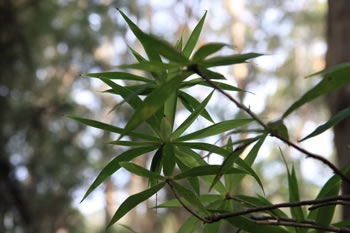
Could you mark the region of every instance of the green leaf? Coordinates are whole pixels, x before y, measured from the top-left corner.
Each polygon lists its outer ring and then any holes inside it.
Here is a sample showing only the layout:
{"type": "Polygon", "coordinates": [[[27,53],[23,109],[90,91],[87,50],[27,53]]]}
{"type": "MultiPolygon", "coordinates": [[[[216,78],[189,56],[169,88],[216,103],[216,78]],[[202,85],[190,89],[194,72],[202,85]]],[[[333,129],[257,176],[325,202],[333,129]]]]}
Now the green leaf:
{"type": "Polygon", "coordinates": [[[183,42],[183,38],[181,35],[181,37],[176,43],[175,47],[181,51],[182,51],[183,42]]]}
{"type": "Polygon", "coordinates": [[[135,50],[131,47],[129,45],[128,47],[131,51],[138,62],[139,60],[140,64],[141,62],[148,61],[146,59],[135,50]]]}
{"type": "Polygon", "coordinates": [[[105,78],[110,79],[127,80],[132,80],[137,81],[150,82],[151,80],[147,78],[129,73],[121,72],[104,72],[102,73],[90,73],[82,74],[83,77],[88,77],[105,78]]]}
{"type": "Polygon", "coordinates": [[[193,216],[190,216],[186,221],[180,228],[177,233],[192,233],[201,226],[202,222],[200,220],[193,216]]]}
{"type": "MultiPolygon", "coordinates": [[[[249,167],[251,167],[253,164],[262,145],[266,138],[266,135],[264,135],[253,147],[245,158],[244,161],[247,165],[249,167]]],[[[244,175],[236,175],[231,178],[231,182],[232,182],[230,191],[234,191],[235,187],[237,187],[243,179],[244,175]]]]}
{"type": "MultiPolygon", "coordinates": [[[[217,200],[224,199],[224,197],[223,195],[213,194],[201,194],[203,195],[199,195],[199,197],[198,197],[201,203],[205,203],[212,202],[217,200]]],[[[181,203],[176,199],[172,199],[172,200],[167,201],[155,207],[158,208],[173,208],[182,207],[181,203]]],[[[184,202],[186,205],[189,204],[185,199],[184,202]]]]}
{"type": "Polygon", "coordinates": [[[202,74],[206,77],[210,79],[213,79],[226,80],[225,76],[219,73],[212,71],[208,69],[206,69],[206,68],[199,65],[198,64],[198,69],[201,73],[202,74]]]}
{"type": "Polygon", "coordinates": [[[176,182],[172,181],[172,183],[171,183],[180,196],[181,197],[185,199],[191,205],[197,208],[201,211],[205,213],[209,213],[208,212],[205,208],[202,203],[194,193],[188,189],[181,185],[176,182]]]}
{"type": "Polygon", "coordinates": [[[155,179],[165,180],[165,177],[162,176],[154,172],[148,170],[138,165],[128,162],[119,162],[119,165],[124,168],[130,172],[139,176],[148,177],[146,178],[155,179]]]}
{"type": "Polygon", "coordinates": [[[345,85],[350,83],[350,63],[345,63],[343,64],[337,65],[319,72],[308,76],[309,77],[317,75],[324,75],[325,77],[314,87],[308,91],[298,100],[290,106],[282,116],[284,118],[304,104],[309,102],[320,96],[325,95],[345,85]]]}
{"type": "Polygon", "coordinates": [[[143,122],[151,117],[156,113],[159,108],[163,105],[166,100],[172,93],[176,91],[182,81],[187,78],[187,73],[185,72],[160,85],[160,87],[156,89],[144,100],[142,105],[138,108],[130,119],[125,127],[123,134],[121,136],[126,134],[131,131],[143,122]]]}
{"type": "Polygon", "coordinates": [[[197,119],[200,114],[204,109],[212,96],[213,92],[211,92],[206,98],[188,117],[175,131],[172,135],[171,138],[173,140],[177,138],[192,124],[195,119],[197,119]]]}
{"type": "Polygon", "coordinates": [[[316,136],[322,133],[328,129],[332,127],[340,122],[349,116],[350,116],[350,106],[349,108],[343,109],[343,110],[339,112],[328,121],[324,124],[321,125],[315,129],[312,133],[300,140],[298,141],[300,142],[312,137],[316,136]]]}
{"type": "Polygon", "coordinates": [[[138,63],[122,65],[117,66],[118,68],[125,69],[132,69],[143,70],[149,72],[161,72],[165,71],[169,69],[179,68],[183,66],[181,64],[173,63],[165,63],[154,61],[144,61],[138,63]]]}
{"type": "Polygon", "coordinates": [[[289,139],[288,129],[287,128],[283,122],[283,120],[281,119],[276,121],[270,122],[267,125],[271,134],[276,135],[276,134],[286,139],[289,139]]]}
{"type": "Polygon", "coordinates": [[[138,233],[130,227],[126,225],[122,224],[117,224],[120,226],[124,228],[133,233],[138,233]]]}
{"type": "Polygon", "coordinates": [[[201,60],[214,53],[218,51],[224,47],[224,46],[228,46],[228,44],[222,43],[209,43],[200,47],[195,53],[192,57],[193,62],[194,61],[198,61],[201,60]]]}
{"type": "Polygon", "coordinates": [[[232,120],[227,120],[210,126],[200,130],[194,132],[183,136],[177,139],[177,141],[182,141],[193,140],[208,137],[215,135],[217,135],[233,129],[244,125],[249,123],[253,121],[253,119],[236,119],[232,120]]]}
{"type": "Polygon", "coordinates": [[[151,141],[122,141],[119,140],[115,141],[108,142],[108,144],[123,146],[134,147],[152,146],[160,146],[160,142],[156,143],[151,141]]]}
{"type": "Polygon", "coordinates": [[[160,134],[161,138],[163,141],[164,142],[168,142],[170,138],[172,131],[170,123],[166,115],[164,115],[161,122],[160,127],[160,134]]]}
{"type": "Polygon", "coordinates": [[[156,61],[161,62],[161,60],[160,56],[156,50],[154,44],[150,43],[147,36],[141,29],[137,27],[137,25],[132,22],[121,10],[117,8],[117,9],[120,13],[134,34],[141,43],[145,50],[147,55],[151,61],[156,61]]]}
{"type": "MultiPolygon", "coordinates": [[[[200,166],[192,168],[180,174],[175,176],[174,179],[181,179],[191,177],[201,176],[214,175],[218,173],[220,169],[221,166],[219,165],[203,165],[205,166],[200,166]]],[[[225,174],[247,174],[247,172],[243,170],[232,167],[225,171],[225,174]]]]}
{"type": "MultiPolygon", "coordinates": [[[[292,202],[296,202],[300,201],[299,192],[299,190],[296,176],[294,167],[293,166],[291,173],[292,174],[288,173],[288,178],[289,196],[289,201],[292,202]]],[[[300,207],[292,207],[290,208],[292,216],[296,218],[297,221],[301,221],[304,220],[304,216],[303,212],[302,207],[298,206],[300,207]]]]}
{"type": "MultiPolygon", "coordinates": [[[[209,87],[213,87],[210,84],[201,78],[195,78],[197,79],[193,79],[189,81],[187,81],[182,83],[181,88],[188,88],[197,85],[205,86],[209,87]]],[[[220,82],[212,81],[214,84],[224,90],[231,91],[247,92],[249,91],[244,90],[234,86],[224,83],[220,82]]]]}
{"type": "Polygon", "coordinates": [[[158,147],[155,146],[147,146],[149,147],[145,147],[132,149],[122,153],[119,155],[106,165],[88,189],[81,201],[81,202],[107,178],[117,171],[120,167],[119,163],[123,161],[129,161],[143,154],[145,154],[154,150],[158,147]]]}
{"type": "MultiPolygon", "coordinates": [[[[198,196],[200,193],[200,185],[198,177],[189,177],[185,180],[192,186],[193,189],[196,193],[198,196]]],[[[176,157],[176,163],[180,169],[181,172],[184,172],[190,169],[192,169],[191,168],[185,165],[181,160],[176,157]]]]}
{"type": "Polygon", "coordinates": [[[236,164],[248,172],[257,182],[261,188],[264,193],[264,189],[262,183],[260,179],[254,170],[243,160],[239,157],[235,162],[236,162],[236,164]]]}
{"type": "Polygon", "coordinates": [[[205,224],[203,231],[203,233],[214,233],[218,232],[219,229],[221,224],[221,221],[216,222],[207,224],[205,224]]]}
{"type": "Polygon", "coordinates": [[[244,63],[249,59],[255,58],[261,56],[265,54],[253,53],[246,53],[248,54],[243,54],[224,56],[218,56],[201,61],[199,64],[205,67],[211,67],[229,65],[241,63],[244,63]]]}
{"type": "MultiPolygon", "coordinates": [[[[185,107],[185,108],[191,112],[193,112],[200,104],[200,102],[195,98],[185,92],[181,91],[180,90],[178,97],[179,97],[181,102],[185,107]]],[[[213,123],[215,122],[213,120],[207,111],[206,109],[202,109],[204,110],[199,114],[203,117],[209,121],[213,123]]]]}
{"type": "Polygon", "coordinates": [[[174,147],[171,143],[167,143],[164,145],[163,152],[163,171],[166,177],[167,176],[171,176],[175,167],[175,158],[174,147]]]}
{"type": "Polygon", "coordinates": [[[150,188],[142,192],[133,195],[128,197],[120,206],[112,218],[112,219],[109,224],[108,223],[107,229],[121,218],[132,209],[138,205],[140,203],[148,199],[152,196],[162,188],[164,187],[165,183],[166,182],[162,182],[157,185],[150,188]]]}
{"type": "MultiPolygon", "coordinates": [[[[160,174],[162,166],[161,160],[162,161],[163,150],[164,146],[161,146],[156,152],[152,159],[151,164],[151,166],[150,171],[154,172],[158,174],[160,174]]],[[[149,179],[149,184],[151,187],[155,185],[158,181],[159,180],[153,179],[149,179]]]]}
{"type": "MultiPolygon", "coordinates": [[[[67,115],[66,117],[70,118],[77,121],[89,126],[93,127],[107,131],[116,133],[121,134],[123,131],[123,129],[118,127],[103,123],[104,122],[101,122],[89,119],[83,118],[67,115]]],[[[129,136],[142,139],[154,141],[159,141],[159,139],[153,136],[147,134],[132,132],[130,132],[126,135],[129,136]]]]}
{"type": "Polygon", "coordinates": [[[197,42],[201,31],[206,17],[207,11],[205,13],[199,22],[194,29],[189,38],[184,48],[183,53],[187,58],[190,56],[197,42]]]}

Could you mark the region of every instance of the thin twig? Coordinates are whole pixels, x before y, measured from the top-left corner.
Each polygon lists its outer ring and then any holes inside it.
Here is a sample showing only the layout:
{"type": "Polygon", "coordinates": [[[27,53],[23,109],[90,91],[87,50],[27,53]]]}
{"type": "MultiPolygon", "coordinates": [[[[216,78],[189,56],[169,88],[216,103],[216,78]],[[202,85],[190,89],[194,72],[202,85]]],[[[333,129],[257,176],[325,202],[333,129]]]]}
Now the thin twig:
{"type": "Polygon", "coordinates": [[[328,202],[326,203],[322,203],[315,205],[314,205],[307,209],[310,211],[324,206],[333,205],[343,205],[350,206],[350,202],[337,200],[337,201],[328,202]]]}
{"type": "Polygon", "coordinates": [[[221,93],[234,103],[236,106],[244,111],[260,124],[266,131],[270,132],[271,136],[273,136],[279,139],[288,145],[293,147],[297,150],[305,154],[306,156],[320,161],[327,165],[330,169],[332,169],[335,174],[339,175],[342,179],[343,180],[349,183],[350,183],[350,178],[346,177],[336,166],[322,156],[312,153],[297,145],[293,143],[287,139],[281,136],[276,132],[272,132],[266,124],[254,113],[247,107],[244,104],[240,103],[235,99],[216,84],[213,82],[204,74],[198,69],[197,65],[193,65],[188,67],[188,70],[193,72],[197,74],[201,77],[210,85],[221,93]]]}
{"type": "Polygon", "coordinates": [[[262,221],[255,221],[256,224],[267,225],[272,225],[287,226],[312,229],[327,231],[338,232],[350,232],[350,230],[346,228],[339,228],[331,226],[324,226],[311,224],[294,222],[280,222],[262,221]]]}
{"type": "Polygon", "coordinates": [[[296,202],[283,203],[258,207],[240,211],[229,213],[216,213],[210,216],[205,217],[206,221],[209,222],[214,222],[218,221],[222,219],[238,216],[259,212],[276,209],[279,208],[294,207],[307,205],[311,205],[330,202],[337,200],[346,200],[346,201],[350,200],[350,196],[341,195],[339,196],[334,196],[321,199],[311,200],[302,201],[296,202]]]}
{"type": "Polygon", "coordinates": [[[203,218],[196,213],[187,206],[182,200],[180,196],[177,192],[173,186],[172,181],[169,179],[166,181],[174,194],[176,198],[185,209],[194,216],[200,220],[204,223],[207,223],[207,220],[203,218]]]}

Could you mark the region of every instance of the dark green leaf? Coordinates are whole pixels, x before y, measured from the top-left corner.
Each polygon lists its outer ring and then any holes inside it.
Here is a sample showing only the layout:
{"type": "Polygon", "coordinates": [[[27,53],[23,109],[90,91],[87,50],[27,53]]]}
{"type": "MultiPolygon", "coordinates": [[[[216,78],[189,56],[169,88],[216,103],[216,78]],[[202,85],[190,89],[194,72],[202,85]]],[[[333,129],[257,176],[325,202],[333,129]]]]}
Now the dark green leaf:
{"type": "Polygon", "coordinates": [[[228,46],[227,44],[223,43],[209,43],[200,47],[195,53],[192,57],[193,62],[194,61],[198,61],[201,60],[210,55],[218,51],[224,47],[224,46],[228,46]]]}
{"type": "Polygon", "coordinates": [[[137,61],[141,62],[139,63],[146,61],[146,59],[135,50],[131,47],[129,45],[128,47],[131,51],[135,57],[137,61]]]}
{"type": "Polygon", "coordinates": [[[221,224],[221,221],[216,222],[207,224],[205,224],[203,231],[203,233],[214,233],[218,232],[219,229],[221,224]]]}
{"type": "Polygon", "coordinates": [[[205,13],[191,34],[184,48],[183,53],[187,58],[190,56],[197,42],[201,31],[206,17],[207,12],[205,12],[205,13]]]}
{"type": "Polygon", "coordinates": [[[246,232],[253,233],[289,233],[285,229],[279,226],[271,226],[267,225],[257,224],[252,220],[249,219],[245,217],[239,216],[235,217],[227,218],[226,221],[240,229],[246,232]]]}
{"type": "Polygon", "coordinates": [[[82,74],[82,76],[87,77],[105,78],[110,79],[129,80],[140,81],[147,82],[151,81],[150,79],[140,76],[129,73],[121,72],[104,72],[102,73],[90,73],[82,74]]]}
{"type": "Polygon", "coordinates": [[[217,135],[233,129],[244,125],[249,123],[253,121],[253,119],[236,119],[232,120],[228,120],[212,125],[208,127],[189,134],[183,136],[177,139],[177,141],[182,141],[193,140],[208,137],[215,135],[217,135]]]}
{"type": "MultiPolygon", "coordinates": [[[[66,117],[70,118],[77,121],[89,126],[101,129],[107,131],[116,133],[121,134],[123,131],[123,129],[118,127],[107,124],[97,121],[84,118],[77,117],[68,115],[66,117]]],[[[159,141],[159,139],[150,135],[144,134],[142,133],[130,132],[126,135],[133,137],[148,140],[155,141],[159,141]]]]}
{"type": "MultiPolygon", "coordinates": [[[[203,194],[198,197],[201,203],[206,203],[222,199],[224,199],[224,197],[223,195],[213,194],[203,194]]],[[[156,206],[156,208],[167,208],[182,207],[181,203],[176,199],[173,199],[156,206]]],[[[185,199],[184,202],[186,205],[189,204],[185,199]]]]}
{"type": "Polygon", "coordinates": [[[314,87],[304,94],[301,98],[291,105],[283,115],[283,118],[287,117],[288,115],[301,106],[311,101],[320,96],[325,95],[337,89],[350,83],[350,63],[344,63],[324,70],[320,72],[313,74],[309,76],[320,75],[325,75],[321,82],[320,82],[314,87]]]}
{"type": "Polygon", "coordinates": [[[193,122],[193,121],[197,119],[200,114],[204,109],[212,96],[213,92],[211,92],[206,98],[188,117],[175,131],[170,138],[173,139],[173,140],[179,137],[193,122]]]}
{"type": "MultiPolygon", "coordinates": [[[[221,166],[219,165],[203,165],[205,166],[200,166],[192,168],[180,174],[175,176],[174,179],[181,179],[189,177],[204,176],[210,175],[214,175],[218,173],[220,169],[221,166]]],[[[227,171],[226,169],[225,174],[247,174],[247,172],[246,171],[231,167],[227,171]]]]}
{"type": "Polygon", "coordinates": [[[166,143],[163,149],[163,171],[165,176],[171,176],[175,167],[175,159],[174,146],[170,143],[166,143]]]}
{"type": "Polygon", "coordinates": [[[193,216],[190,216],[186,221],[180,228],[177,233],[192,233],[201,226],[202,222],[200,220],[193,216]]]}
{"type": "MultiPolygon", "coordinates": [[[[180,100],[185,107],[187,109],[191,112],[193,112],[200,104],[200,102],[196,99],[190,95],[185,92],[181,91],[180,91],[178,96],[180,99],[180,100]]],[[[213,120],[207,111],[206,109],[202,109],[204,110],[199,114],[203,117],[209,121],[213,123],[215,122],[213,120]]]]}
{"type": "Polygon", "coordinates": [[[201,211],[205,213],[209,213],[207,211],[200,200],[198,198],[193,192],[181,185],[176,182],[172,181],[172,184],[174,188],[182,198],[183,198],[191,205],[197,208],[201,211]]]}
{"type": "MultiPolygon", "coordinates": [[[[198,196],[200,193],[200,186],[198,177],[189,177],[185,180],[192,186],[193,189],[196,193],[198,196]]],[[[183,162],[176,157],[176,163],[182,172],[184,172],[190,169],[190,167],[186,166],[183,162]]]]}
{"type": "Polygon", "coordinates": [[[262,183],[260,179],[254,170],[243,160],[239,157],[235,162],[236,162],[236,164],[248,172],[257,182],[261,188],[264,193],[264,189],[262,183]]]}
{"type": "Polygon", "coordinates": [[[205,67],[209,67],[220,66],[236,64],[240,63],[244,63],[249,59],[255,58],[263,55],[264,54],[254,53],[246,53],[248,54],[243,54],[224,56],[217,56],[200,62],[200,66],[201,65],[205,67]]]}
{"type": "Polygon", "coordinates": [[[151,141],[124,141],[116,140],[118,141],[112,141],[107,143],[109,144],[122,146],[135,147],[152,146],[159,146],[160,144],[160,142],[156,143],[151,141]]]}
{"type": "Polygon", "coordinates": [[[288,130],[287,128],[283,122],[283,120],[276,120],[278,121],[269,122],[267,125],[270,131],[273,135],[278,135],[286,139],[289,139],[288,130]]]}
{"type": "Polygon", "coordinates": [[[300,140],[298,141],[300,142],[312,137],[316,136],[322,133],[328,129],[339,123],[341,121],[349,116],[350,116],[350,107],[339,112],[328,121],[324,124],[316,128],[312,133],[300,140]]]}
{"type": "Polygon", "coordinates": [[[165,180],[165,178],[158,174],[154,172],[148,170],[138,165],[128,162],[119,162],[119,165],[124,168],[130,172],[134,174],[152,179],[156,179],[165,180]]]}
{"type": "MultiPolygon", "coordinates": [[[[164,146],[161,146],[156,152],[152,159],[151,164],[151,166],[150,171],[154,172],[158,174],[160,174],[162,166],[162,162],[161,164],[163,151],[164,146]]],[[[153,179],[149,179],[149,184],[151,187],[155,185],[158,181],[159,180],[153,179]]]]}
{"type": "Polygon", "coordinates": [[[123,161],[129,161],[141,155],[152,151],[156,149],[158,147],[154,146],[147,146],[149,147],[138,148],[132,149],[122,153],[115,158],[105,166],[98,176],[92,184],[88,189],[81,201],[81,202],[107,178],[117,171],[120,167],[119,163],[123,161]]]}
{"type": "Polygon", "coordinates": [[[203,74],[206,77],[210,79],[213,79],[226,80],[225,76],[221,74],[210,70],[205,68],[206,67],[198,66],[198,69],[202,75],[203,74]]]}
{"type": "Polygon", "coordinates": [[[140,203],[148,199],[152,196],[162,188],[164,187],[165,183],[166,182],[162,182],[157,185],[150,188],[142,192],[133,195],[128,197],[120,206],[113,217],[109,224],[108,223],[107,229],[112,225],[115,223],[122,217],[132,209],[140,203]]]}
{"type": "MultiPolygon", "coordinates": [[[[213,87],[210,84],[201,78],[195,78],[197,79],[193,79],[189,81],[187,81],[182,83],[181,88],[188,88],[196,85],[200,85],[209,87],[213,87]]],[[[214,84],[224,90],[231,91],[247,92],[249,92],[244,90],[228,84],[220,82],[212,81],[214,84]]]]}
{"type": "Polygon", "coordinates": [[[182,66],[176,63],[165,63],[154,61],[143,61],[143,62],[131,64],[121,65],[116,67],[123,69],[132,69],[143,70],[149,72],[162,72],[167,70],[170,69],[178,68],[182,66]]]}
{"type": "MultiPolygon", "coordinates": [[[[289,196],[289,201],[292,202],[296,202],[300,201],[299,192],[299,190],[296,176],[294,167],[293,166],[291,173],[292,174],[288,174],[288,178],[289,196]]],[[[303,207],[291,207],[291,212],[292,216],[296,218],[297,221],[301,221],[304,220],[304,214],[302,208],[303,207]]]]}

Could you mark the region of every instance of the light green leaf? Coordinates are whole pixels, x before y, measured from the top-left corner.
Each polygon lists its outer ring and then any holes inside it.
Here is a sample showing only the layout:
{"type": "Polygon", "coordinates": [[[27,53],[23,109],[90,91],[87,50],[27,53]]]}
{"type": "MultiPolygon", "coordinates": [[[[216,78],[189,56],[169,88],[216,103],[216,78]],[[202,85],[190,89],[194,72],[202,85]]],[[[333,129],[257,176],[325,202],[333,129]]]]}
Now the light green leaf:
{"type": "Polygon", "coordinates": [[[107,229],[121,218],[132,209],[138,205],[140,203],[148,199],[152,196],[162,188],[164,187],[165,183],[166,182],[162,182],[157,185],[150,188],[142,192],[133,195],[128,197],[120,206],[112,218],[112,219],[109,224],[108,223],[107,229]]]}
{"type": "Polygon", "coordinates": [[[290,106],[282,116],[284,118],[304,104],[309,102],[320,96],[325,95],[337,89],[350,83],[350,63],[346,63],[337,65],[319,72],[308,76],[309,77],[317,75],[325,75],[321,82],[320,82],[314,87],[307,92],[298,100],[290,106]]]}
{"type": "Polygon", "coordinates": [[[124,152],[119,155],[106,165],[92,184],[88,189],[81,201],[81,202],[107,178],[117,171],[120,167],[119,163],[123,161],[129,161],[143,154],[145,154],[154,150],[158,147],[156,146],[150,146],[146,147],[138,148],[128,150],[128,151],[124,152]]]}
{"type": "Polygon", "coordinates": [[[165,63],[154,61],[144,61],[138,63],[122,65],[117,66],[118,68],[125,69],[132,69],[143,70],[149,72],[161,72],[165,71],[169,69],[179,68],[183,66],[181,64],[173,63],[165,63]]]}
{"type": "Polygon", "coordinates": [[[192,32],[184,48],[183,53],[187,58],[190,57],[191,54],[197,42],[201,31],[206,17],[207,12],[207,10],[201,19],[192,32]]]}
{"type": "Polygon", "coordinates": [[[148,119],[154,115],[157,111],[164,103],[171,94],[177,90],[181,82],[188,77],[186,72],[180,74],[172,79],[160,85],[160,87],[156,89],[144,100],[142,105],[138,108],[137,108],[135,112],[128,122],[122,135],[121,136],[125,135],[129,132],[148,119]]]}
{"type": "Polygon", "coordinates": [[[168,142],[170,138],[172,132],[171,125],[169,121],[169,120],[166,115],[164,115],[161,121],[160,128],[160,136],[163,142],[168,142]]]}
{"type": "Polygon", "coordinates": [[[218,51],[224,47],[225,46],[229,46],[228,44],[222,43],[209,43],[200,47],[195,53],[192,57],[193,62],[194,61],[198,61],[201,60],[210,55],[218,51]]]}
{"type": "MultiPolygon", "coordinates": [[[[203,165],[205,166],[200,166],[192,168],[180,174],[175,176],[174,179],[181,179],[189,177],[204,176],[210,175],[214,175],[218,173],[220,169],[221,166],[219,165],[203,165]]],[[[232,167],[225,171],[225,174],[247,174],[247,172],[243,170],[232,167]]]]}
{"type": "MultiPolygon", "coordinates": [[[[118,127],[114,126],[101,122],[89,119],[83,118],[67,115],[66,117],[70,118],[77,121],[89,126],[93,127],[107,131],[116,133],[121,134],[123,131],[123,129],[118,127]]],[[[159,139],[153,136],[147,134],[132,132],[130,132],[126,135],[129,136],[142,139],[154,141],[159,141],[159,139]]]]}
{"type": "Polygon", "coordinates": [[[150,82],[151,80],[147,78],[129,73],[121,72],[104,72],[102,73],[90,73],[82,74],[83,77],[89,77],[104,78],[111,79],[128,80],[141,81],[146,82],[150,82]]]}
{"type": "Polygon", "coordinates": [[[147,177],[152,179],[156,179],[165,180],[165,177],[162,176],[154,172],[148,170],[138,165],[128,162],[119,162],[119,165],[124,168],[130,172],[139,176],[147,177]]]}
{"type": "MultiPolygon", "coordinates": [[[[179,97],[181,102],[185,107],[185,108],[191,112],[193,112],[200,104],[200,102],[196,99],[190,95],[185,92],[181,91],[180,90],[178,97],[179,97]]],[[[199,114],[203,117],[209,121],[213,123],[215,122],[213,120],[207,111],[206,109],[202,109],[204,110],[199,114]]]]}
{"type": "Polygon", "coordinates": [[[322,133],[328,129],[332,127],[340,122],[349,116],[350,116],[350,106],[349,108],[343,109],[343,110],[339,112],[328,121],[324,124],[321,125],[315,129],[312,133],[300,140],[298,141],[300,142],[312,137],[316,136],[322,133]]]}
{"type": "Polygon", "coordinates": [[[246,53],[248,54],[243,54],[224,56],[218,56],[201,61],[199,64],[205,67],[211,67],[229,65],[241,63],[244,63],[249,59],[255,58],[261,56],[265,54],[253,53],[246,53]]]}
{"type": "Polygon", "coordinates": [[[217,135],[233,129],[244,125],[249,123],[253,121],[253,119],[236,119],[232,120],[229,120],[223,121],[205,128],[189,134],[183,136],[177,139],[176,141],[182,141],[193,140],[208,137],[215,135],[217,135]]]}
{"type": "Polygon", "coordinates": [[[181,37],[176,43],[175,47],[181,51],[182,51],[183,42],[183,38],[181,35],[181,37]]]}
{"type": "Polygon", "coordinates": [[[167,143],[164,145],[163,152],[163,171],[165,176],[171,176],[175,167],[175,158],[174,147],[171,143],[167,143]]]}
{"type": "Polygon", "coordinates": [[[177,138],[192,124],[195,119],[197,119],[200,114],[204,109],[212,96],[213,92],[211,92],[206,98],[188,117],[175,131],[172,135],[171,138],[173,140],[177,138]]]}
{"type": "Polygon", "coordinates": [[[147,39],[147,35],[135,24],[119,9],[117,9],[120,13],[134,34],[141,43],[145,50],[147,55],[151,61],[156,61],[161,62],[161,60],[160,56],[156,50],[154,44],[150,43],[151,42],[147,39]]]}

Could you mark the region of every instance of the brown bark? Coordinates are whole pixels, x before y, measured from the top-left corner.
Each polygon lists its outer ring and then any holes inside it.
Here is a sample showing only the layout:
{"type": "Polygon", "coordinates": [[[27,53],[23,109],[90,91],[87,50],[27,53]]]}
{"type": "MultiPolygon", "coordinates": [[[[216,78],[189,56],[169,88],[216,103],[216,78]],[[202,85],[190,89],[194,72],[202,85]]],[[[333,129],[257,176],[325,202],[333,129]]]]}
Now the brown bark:
{"type": "MultiPolygon", "coordinates": [[[[326,58],[327,68],[337,64],[350,61],[350,16],[349,12],[350,8],[350,0],[328,0],[328,25],[327,36],[328,50],[326,58]]],[[[348,118],[334,127],[334,139],[339,167],[341,168],[350,163],[350,149],[348,146],[350,143],[350,119],[348,118]]],[[[328,97],[328,105],[332,115],[335,114],[341,110],[350,106],[350,85],[346,85],[346,86],[332,93],[328,97]]],[[[343,211],[343,219],[350,219],[350,206],[344,206],[343,211]]],[[[350,184],[344,183],[343,182],[342,189],[343,194],[350,195],[350,184]]],[[[348,172],[348,177],[350,177],[348,172]]]]}

